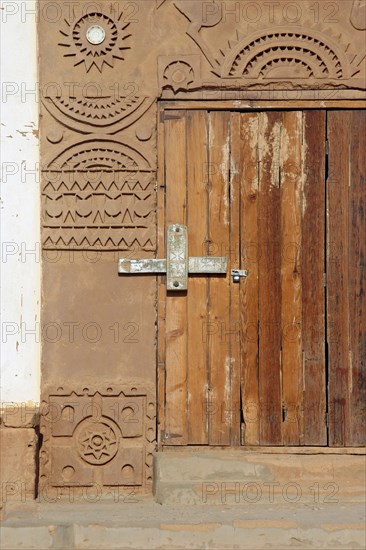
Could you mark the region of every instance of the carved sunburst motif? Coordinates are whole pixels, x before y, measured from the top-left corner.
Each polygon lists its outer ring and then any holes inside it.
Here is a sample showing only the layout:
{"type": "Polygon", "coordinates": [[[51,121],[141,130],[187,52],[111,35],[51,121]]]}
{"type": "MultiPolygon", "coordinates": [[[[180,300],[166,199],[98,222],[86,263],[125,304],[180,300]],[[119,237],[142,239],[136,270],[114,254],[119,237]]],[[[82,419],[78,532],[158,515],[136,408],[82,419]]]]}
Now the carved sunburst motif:
{"type": "Polygon", "coordinates": [[[220,49],[221,59],[216,60],[221,69],[212,71],[224,78],[245,78],[257,80],[282,78],[301,79],[313,78],[334,80],[354,77],[359,71],[355,62],[356,55],[350,52],[350,44],[343,44],[341,35],[333,36],[329,31],[317,26],[312,28],[309,24],[304,28],[294,27],[283,27],[256,29],[248,29],[247,35],[242,35],[237,31],[236,40],[229,42],[229,49],[226,53],[220,49]]]}
{"type": "Polygon", "coordinates": [[[124,50],[131,49],[126,40],[131,36],[126,30],[130,23],[125,24],[120,22],[122,15],[115,21],[110,17],[102,13],[93,12],[80,17],[72,26],[70,22],[66,21],[67,28],[60,31],[64,38],[64,41],[59,43],[60,46],[67,48],[64,54],[65,57],[74,57],[74,67],[84,63],[87,73],[93,65],[101,72],[105,64],[113,68],[114,64],[114,59],[124,60],[124,50]]]}

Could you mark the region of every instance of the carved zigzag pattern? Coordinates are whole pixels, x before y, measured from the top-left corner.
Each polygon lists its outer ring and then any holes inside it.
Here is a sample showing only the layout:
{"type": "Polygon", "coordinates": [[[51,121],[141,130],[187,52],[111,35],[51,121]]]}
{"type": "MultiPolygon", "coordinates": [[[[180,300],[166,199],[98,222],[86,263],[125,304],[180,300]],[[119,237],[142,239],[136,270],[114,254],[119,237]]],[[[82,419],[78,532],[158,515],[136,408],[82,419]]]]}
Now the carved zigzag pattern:
{"type": "Polygon", "coordinates": [[[134,252],[143,251],[155,251],[156,245],[154,236],[149,230],[143,229],[124,230],[119,228],[115,235],[113,235],[114,228],[97,227],[92,230],[89,229],[87,235],[80,235],[80,231],[74,228],[63,228],[57,232],[49,228],[44,228],[44,240],[43,249],[57,249],[61,250],[68,249],[96,249],[130,251],[134,252]]]}

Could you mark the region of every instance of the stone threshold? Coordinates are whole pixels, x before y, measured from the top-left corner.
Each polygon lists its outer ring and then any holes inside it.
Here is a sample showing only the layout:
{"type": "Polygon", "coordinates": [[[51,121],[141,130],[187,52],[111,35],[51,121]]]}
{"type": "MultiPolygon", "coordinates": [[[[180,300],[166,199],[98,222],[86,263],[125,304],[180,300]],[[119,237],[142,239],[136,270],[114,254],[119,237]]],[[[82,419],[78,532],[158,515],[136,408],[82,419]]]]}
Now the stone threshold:
{"type": "Polygon", "coordinates": [[[366,457],[362,455],[321,454],[255,453],[228,449],[224,450],[204,450],[180,451],[157,452],[154,457],[154,494],[158,503],[171,505],[176,504],[191,505],[254,502],[271,499],[279,503],[283,502],[294,503],[302,501],[310,504],[314,498],[326,502],[337,501],[341,498],[361,501],[364,497],[366,482],[366,457]]]}
{"type": "Polygon", "coordinates": [[[279,550],[288,548],[345,550],[346,549],[365,549],[364,510],[366,504],[345,502],[333,503],[242,503],[236,506],[223,505],[209,506],[160,505],[149,498],[140,497],[133,503],[102,500],[97,503],[76,502],[72,503],[62,500],[56,503],[42,503],[10,504],[6,506],[1,533],[1,546],[3,550],[38,549],[72,550],[76,549],[99,550],[173,550],[186,549],[235,550],[274,549],[279,550]]]}

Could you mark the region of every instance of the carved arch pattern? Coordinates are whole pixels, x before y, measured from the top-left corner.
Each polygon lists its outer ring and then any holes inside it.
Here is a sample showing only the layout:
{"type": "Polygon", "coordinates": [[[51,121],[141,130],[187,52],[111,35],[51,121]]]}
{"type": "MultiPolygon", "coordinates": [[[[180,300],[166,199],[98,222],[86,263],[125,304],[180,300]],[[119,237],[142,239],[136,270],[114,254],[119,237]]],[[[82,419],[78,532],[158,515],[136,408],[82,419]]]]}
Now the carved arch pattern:
{"type": "MultiPolygon", "coordinates": [[[[174,6],[189,22],[186,33],[198,47],[211,68],[211,72],[224,84],[232,78],[241,83],[244,88],[266,84],[271,80],[275,85],[286,81],[293,87],[316,88],[320,86],[339,86],[340,82],[344,87],[350,87],[350,81],[360,73],[360,66],[364,59],[363,54],[353,50],[350,37],[347,41],[345,33],[333,34],[331,28],[305,21],[302,26],[290,25],[264,25],[260,23],[256,28],[248,27],[244,29],[241,21],[240,1],[230,8],[231,16],[235,12],[237,20],[236,37],[232,41],[229,36],[223,37],[229,45],[228,49],[211,45],[214,38],[218,34],[217,30],[221,23],[225,22],[225,14],[230,7],[216,0],[210,2],[175,0],[174,6]]],[[[350,17],[350,24],[359,31],[366,28],[365,17],[366,3],[362,0],[354,0],[350,17]]],[[[170,86],[174,91],[174,83],[170,86]]]]}
{"type": "Polygon", "coordinates": [[[290,27],[277,27],[273,30],[262,30],[253,32],[245,37],[237,36],[237,40],[231,43],[229,52],[223,56],[221,67],[221,77],[226,78],[269,79],[273,80],[287,78],[306,78],[335,80],[340,79],[348,79],[359,71],[354,67],[352,75],[352,60],[355,56],[347,55],[336,42],[322,33],[312,30],[290,27]]]}

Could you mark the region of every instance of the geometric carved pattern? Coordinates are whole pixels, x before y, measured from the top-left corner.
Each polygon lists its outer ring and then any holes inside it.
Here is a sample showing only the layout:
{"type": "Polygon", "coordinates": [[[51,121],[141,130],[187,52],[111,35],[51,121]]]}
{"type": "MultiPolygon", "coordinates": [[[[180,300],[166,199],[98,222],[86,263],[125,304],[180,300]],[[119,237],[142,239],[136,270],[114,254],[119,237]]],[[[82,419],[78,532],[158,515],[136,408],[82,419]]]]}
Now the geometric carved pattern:
{"type": "Polygon", "coordinates": [[[105,487],[122,486],[134,486],[146,489],[151,485],[152,453],[155,447],[155,401],[144,391],[140,391],[134,386],[128,390],[109,388],[101,392],[85,388],[81,391],[69,391],[62,388],[50,392],[42,406],[41,423],[41,431],[44,437],[40,455],[41,473],[41,485],[54,487],[87,486],[98,484],[105,487]]]}
{"type": "Polygon", "coordinates": [[[94,172],[103,170],[112,171],[116,170],[137,171],[151,171],[149,163],[140,153],[131,147],[123,144],[117,141],[110,140],[104,136],[88,136],[88,139],[82,142],[76,142],[68,147],[47,164],[47,169],[53,171],[71,170],[78,171],[92,171],[94,172]]]}
{"type": "MultiPolygon", "coordinates": [[[[236,40],[228,40],[229,48],[226,52],[222,49],[213,50],[212,43],[218,28],[211,31],[212,42],[208,42],[211,32],[201,33],[202,29],[217,27],[226,12],[225,4],[212,2],[176,0],[173,5],[191,22],[185,32],[198,46],[210,65],[214,75],[222,79],[235,79],[241,81],[245,79],[242,86],[253,87],[262,81],[279,83],[285,80],[298,86],[309,87],[314,86],[314,80],[319,81],[322,86],[351,79],[360,73],[360,65],[363,59],[363,54],[356,55],[349,50],[350,43],[343,44],[341,32],[336,36],[311,22],[301,26],[288,25],[284,26],[273,25],[262,28],[245,29],[245,33],[236,28],[236,40]]],[[[366,23],[362,22],[366,12],[365,4],[361,4],[355,0],[351,15],[351,22],[354,27],[362,29],[366,23]]],[[[235,2],[235,8],[240,11],[240,2],[235,2]]]]}
{"type": "Polygon", "coordinates": [[[155,212],[156,204],[155,181],[154,174],[135,171],[97,171],[73,171],[44,172],[43,177],[42,204],[43,234],[43,248],[48,249],[84,249],[95,248],[109,250],[135,250],[154,251],[156,246],[155,229],[155,212]]]}
{"type": "Polygon", "coordinates": [[[144,97],[140,97],[132,94],[122,95],[112,95],[106,96],[96,95],[87,97],[80,92],[76,91],[72,97],[67,97],[59,95],[55,96],[49,95],[42,100],[45,107],[55,119],[65,126],[73,130],[84,133],[95,132],[115,133],[129,126],[143,115],[150,106],[153,100],[144,97]]]}
{"type": "Polygon", "coordinates": [[[159,84],[161,89],[170,88],[175,92],[182,91],[189,91],[200,86],[201,85],[200,70],[200,59],[198,55],[180,55],[179,57],[173,56],[158,56],[158,66],[159,84]]]}
{"type": "Polygon", "coordinates": [[[130,23],[124,24],[118,23],[123,15],[122,10],[116,22],[111,17],[99,12],[91,12],[84,15],[76,21],[73,25],[65,19],[66,27],[59,32],[63,35],[63,42],[58,43],[61,46],[67,48],[64,54],[65,57],[72,57],[74,62],[74,66],[84,63],[87,73],[94,65],[101,73],[105,63],[113,69],[115,59],[123,60],[122,51],[131,48],[126,44],[126,40],[131,36],[128,34],[124,34],[124,30],[128,27],[130,23]],[[104,30],[104,36],[99,43],[95,44],[91,43],[87,40],[87,31],[95,26],[104,30]]]}
{"type": "Polygon", "coordinates": [[[223,59],[220,63],[221,67],[220,76],[226,78],[268,79],[295,78],[305,79],[309,78],[334,80],[339,79],[346,79],[357,74],[358,68],[354,70],[353,74],[349,75],[350,64],[354,57],[347,57],[345,51],[347,47],[342,50],[336,41],[323,33],[318,32],[314,29],[310,30],[296,27],[277,27],[274,29],[258,30],[248,34],[244,37],[237,33],[237,39],[229,43],[231,48],[227,54],[222,53],[223,59]]]}

